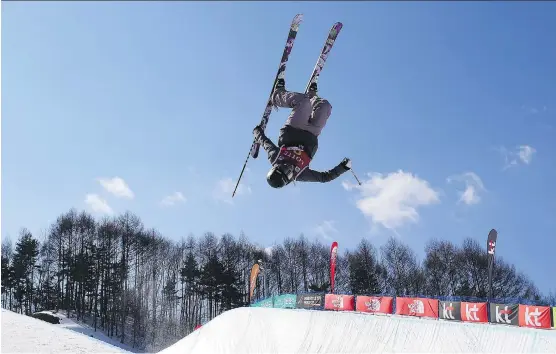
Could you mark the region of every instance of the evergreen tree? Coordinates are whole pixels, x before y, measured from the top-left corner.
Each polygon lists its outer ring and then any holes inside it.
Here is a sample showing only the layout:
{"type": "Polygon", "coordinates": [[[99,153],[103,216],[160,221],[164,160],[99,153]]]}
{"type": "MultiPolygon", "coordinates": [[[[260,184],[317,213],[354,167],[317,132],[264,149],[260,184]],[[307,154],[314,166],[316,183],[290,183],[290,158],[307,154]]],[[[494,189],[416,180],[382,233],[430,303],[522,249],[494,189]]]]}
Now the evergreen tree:
{"type": "Polygon", "coordinates": [[[13,260],[13,276],[15,277],[16,293],[16,297],[20,311],[24,312],[28,315],[33,311],[32,306],[34,291],[33,277],[39,253],[39,243],[26,228],[20,231],[20,237],[16,245],[13,260]]]}

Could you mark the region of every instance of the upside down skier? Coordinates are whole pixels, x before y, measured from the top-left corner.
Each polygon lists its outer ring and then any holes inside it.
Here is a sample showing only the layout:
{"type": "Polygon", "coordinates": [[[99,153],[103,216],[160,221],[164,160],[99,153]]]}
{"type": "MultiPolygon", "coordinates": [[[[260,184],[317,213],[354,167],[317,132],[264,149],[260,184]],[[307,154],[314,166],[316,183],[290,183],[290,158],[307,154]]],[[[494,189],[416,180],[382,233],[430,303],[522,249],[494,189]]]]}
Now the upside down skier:
{"type": "Polygon", "coordinates": [[[277,79],[271,99],[274,106],[285,108],[293,108],[283,127],[281,128],[277,146],[265,135],[263,130],[258,124],[253,131],[255,141],[261,145],[268,154],[268,158],[272,166],[267,175],[267,183],[274,188],[281,188],[294,181],[326,183],[332,181],[351,169],[351,162],[350,158],[344,158],[339,164],[329,171],[321,172],[310,169],[309,165],[318,150],[318,138],[326,124],[332,109],[331,103],[317,95],[317,84],[313,81],[307,94],[287,91],[285,87],[285,79],[282,77],[277,79]]]}

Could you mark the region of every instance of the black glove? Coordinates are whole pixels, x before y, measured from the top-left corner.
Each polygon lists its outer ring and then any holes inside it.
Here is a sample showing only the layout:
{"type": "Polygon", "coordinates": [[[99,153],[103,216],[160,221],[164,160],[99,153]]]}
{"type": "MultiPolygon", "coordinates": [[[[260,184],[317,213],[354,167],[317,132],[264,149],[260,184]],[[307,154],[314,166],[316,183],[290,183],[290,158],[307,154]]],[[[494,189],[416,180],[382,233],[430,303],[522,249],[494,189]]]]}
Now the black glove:
{"type": "Polygon", "coordinates": [[[350,170],[351,168],[351,160],[348,158],[344,158],[340,164],[345,170],[350,170]]]}
{"type": "Polygon", "coordinates": [[[255,142],[259,142],[260,138],[264,133],[263,130],[260,125],[258,125],[253,129],[253,133],[255,142]]]}

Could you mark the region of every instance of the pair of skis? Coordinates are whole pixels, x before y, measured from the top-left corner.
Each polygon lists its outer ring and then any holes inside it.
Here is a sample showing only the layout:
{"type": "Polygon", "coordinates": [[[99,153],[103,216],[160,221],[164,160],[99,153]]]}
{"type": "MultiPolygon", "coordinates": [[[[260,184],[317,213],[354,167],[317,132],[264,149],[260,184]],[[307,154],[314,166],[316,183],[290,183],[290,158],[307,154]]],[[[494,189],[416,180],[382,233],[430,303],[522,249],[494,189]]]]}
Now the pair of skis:
{"type": "MultiPolygon", "coordinates": [[[[260,125],[264,132],[273,107],[272,100],[272,96],[277,80],[285,76],[286,65],[290,55],[301,23],[303,18],[303,14],[297,14],[293,19],[291,23],[287,40],[272,88],[271,93],[263,114],[260,125]]],[[[309,92],[313,83],[317,83],[321,72],[338,35],[344,25],[340,22],[336,22],[331,28],[325,43],[305,89],[305,93],[309,92]]],[[[260,144],[255,141],[252,144],[231,197],[235,195],[249,158],[251,156],[255,159],[258,157],[260,144]]]]}

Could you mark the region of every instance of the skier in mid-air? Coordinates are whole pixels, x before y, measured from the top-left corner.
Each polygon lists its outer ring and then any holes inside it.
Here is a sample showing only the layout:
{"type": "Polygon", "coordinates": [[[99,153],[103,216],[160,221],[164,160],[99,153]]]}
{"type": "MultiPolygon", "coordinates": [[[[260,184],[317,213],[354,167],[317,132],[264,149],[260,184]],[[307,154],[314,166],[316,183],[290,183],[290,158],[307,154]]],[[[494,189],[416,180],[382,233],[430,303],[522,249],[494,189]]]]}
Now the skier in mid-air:
{"type": "Polygon", "coordinates": [[[330,182],[351,169],[351,160],[345,157],[339,164],[329,171],[321,172],[310,169],[309,165],[318,150],[318,138],[326,124],[332,109],[331,103],[317,95],[317,84],[313,81],[307,94],[287,91],[285,87],[285,79],[282,77],[277,79],[272,96],[273,106],[293,109],[281,130],[278,140],[278,148],[266,135],[259,124],[253,130],[255,141],[262,145],[268,154],[268,158],[272,166],[267,175],[267,183],[274,188],[282,188],[293,181],[314,182],[330,182]]]}

